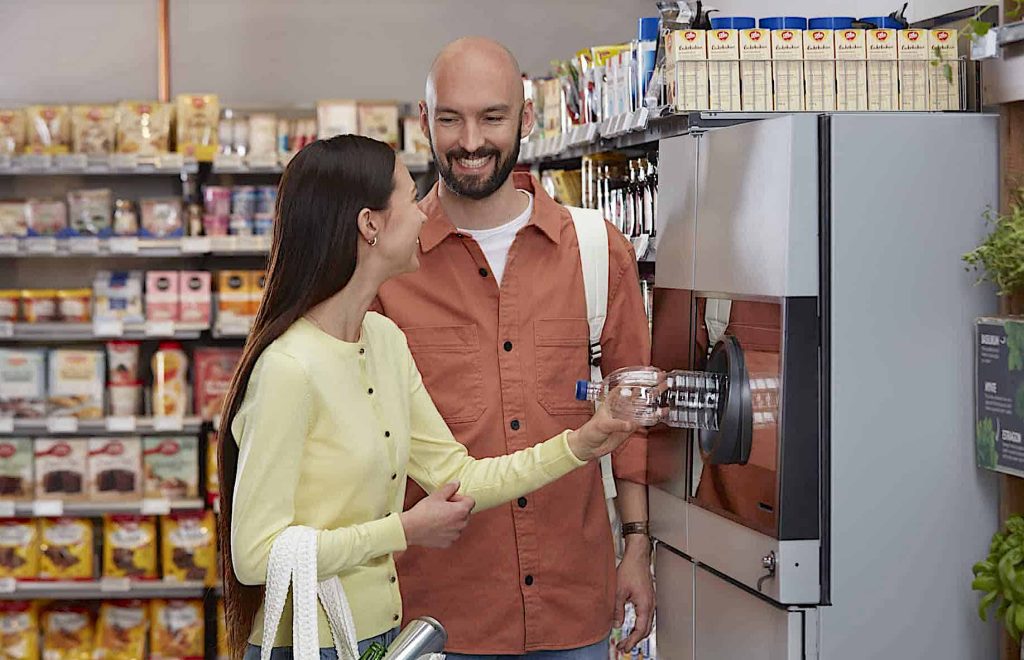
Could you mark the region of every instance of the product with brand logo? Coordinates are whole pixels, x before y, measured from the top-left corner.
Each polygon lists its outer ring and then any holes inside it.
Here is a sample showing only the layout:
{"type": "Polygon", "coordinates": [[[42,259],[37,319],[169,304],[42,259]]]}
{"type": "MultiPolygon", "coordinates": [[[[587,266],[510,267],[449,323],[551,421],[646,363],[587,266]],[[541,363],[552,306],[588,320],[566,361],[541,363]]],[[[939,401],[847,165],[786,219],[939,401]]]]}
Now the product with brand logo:
{"type": "Polygon", "coordinates": [[[24,148],[26,131],[24,111],[17,109],[0,109],[0,154],[7,155],[19,154],[24,148]]]}
{"type": "Polygon", "coordinates": [[[157,566],[157,547],[156,524],[152,517],[133,515],[107,515],[104,519],[103,576],[108,577],[127,577],[135,579],[154,579],[158,577],[157,566]]]}
{"type": "Polygon", "coordinates": [[[69,220],[69,226],[73,233],[80,235],[101,236],[110,235],[112,226],[112,219],[113,194],[110,189],[70,190],[67,196],[69,220]]]}
{"type": "Polygon", "coordinates": [[[216,580],[216,531],[212,511],[182,512],[161,517],[162,559],[165,579],[184,581],[200,581],[212,586],[216,580]]]}
{"type": "Polygon", "coordinates": [[[166,197],[168,198],[148,198],[140,200],[141,220],[139,236],[157,238],[178,237],[184,235],[184,224],[181,198],[166,197]]]}
{"type": "Polygon", "coordinates": [[[835,30],[834,35],[835,40],[837,103],[836,109],[840,111],[860,111],[867,110],[867,55],[865,30],[861,29],[847,28],[835,30]]]}
{"type": "Polygon", "coordinates": [[[217,152],[218,138],[219,101],[217,95],[207,94],[196,95],[180,93],[177,97],[176,137],[177,136],[177,151],[202,161],[211,161],[217,152]]]}
{"type": "Polygon", "coordinates": [[[85,607],[66,604],[59,604],[47,608],[42,617],[43,635],[43,660],[91,660],[94,642],[94,625],[90,610],[85,607]]]}
{"type": "Polygon", "coordinates": [[[670,32],[666,42],[666,73],[668,101],[677,111],[709,110],[708,83],[708,63],[707,38],[704,30],[685,29],[670,32]]]}
{"type": "Polygon", "coordinates": [[[46,355],[44,349],[0,349],[0,416],[11,416],[21,418],[38,418],[46,415],[46,355]]]}
{"type": "Polygon", "coordinates": [[[718,28],[707,31],[707,42],[709,89],[709,106],[711,110],[724,111],[737,111],[741,110],[739,55],[739,38],[737,29],[718,28]]]}
{"type": "Polygon", "coordinates": [[[900,109],[907,111],[928,111],[928,92],[929,66],[928,30],[907,29],[897,31],[898,67],[900,94],[900,109]]]}
{"type": "Polygon", "coordinates": [[[146,289],[145,302],[147,319],[151,321],[177,321],[179,314],[179,271],[149,271],[146,275],[146,289]]]}
{"type": "Polygon", "coordinates": [[[196,349],[194,355],[194,411],[205,420],[212,420],[220,414],[222,405],[241,355],[241,351],[237,349],[203,347],[196,349]]]}
{"type": "Polygon", "coordinates": [[[26,217],[27,235],[32,236],[55,236],[65,233],[68,227],[67,208],[64,200],[42,199],[28,199],[26,207],[26,217]]]}
{"type": "Polygon", "coordinates": [[[0,577],[25,579],[37,577],[39,569],[39,545],[37,541],[37,522],[33,519],[7,519],[0,521],[0,577]]]}
{"type": "Polygon", "coordinates": [[[198,440],[195,436],[183,436],[179,437],[144,437],[145,498],[167,498],[173,500],[197,498],[199,469],[198,440]]]}
{"type": "Polygon", "coordinates": [[[764,112],[773,110],[772,77],[772,56],[771,31],[760,28],[741,30],[739,34],[740,42],[740,72],[742,99],[742,110],[764,112]]]}
{"type": "Polygon", "coordinates": [[[97,350],[52,349],[49,355],[49,414],[60,416],[73,416],[83,419],[94,419],[104,416],[104,389],[105,361],[103,351],[97,350]]]}
{"type": "Polygon", "coordinates": [[[59,499],[69,501],[82,499],[85,494],[84,486],[87,472],[88,457],[86,443],[73,439],[47,438],[35,439],[36,498],[47,500],[59,499]]]}
{"type": "Polygon", "coordinates": [[[27,120],[27,141],[25,149],[26,153],[41,154],[65,154],[69,152],[70,142],[70,133],[69,110],[68,106],[47,106],[37,105],[26,108],[25,113],[27,120]]]}
{"type": "Polygon", "coordinates": [[[141,438],[92,438],[88,440],[89,466],[88,492],[92,500],[117,500],[126,501],[142,499],[142,457],[141,438]]]}
{"type": "Polygon", "coordinates": [[[38,626],[36,606],[34,603],[21,601],[0,602],[0,657],[22,660],[33,660],[38,657],[38,626]]]}
{"type": "Polygon", "coordinates": [[[180,274],[179,313],[179,319],[184,323],[209,323],[211,315],[211,274],[207,271],[185,271],[180,274]]]}
{"type": "Polygon", "coordinates": [[[156,102],[134,102],[127,101],[119,103],[117,111],[118,120],[117,141],[117,152],[122,153],[135,154],[141,156],[154,156],[168,152],[173,106],[169,104],[156,102]]]}
{"type": "Polygon", "coordinates": [[[811,111],[834,111],[836,107],[836,58],[834,33],[832,29],[807,29],[803,36],[804,58],[804,74],[806,87],[805,108],[811,111]]]}
{"type": "Polygon", "coordinates": [[[97,321],[115,320],[127,323],[144,321],[142,289],[142,275],[141,271],[121,272],[99,271],[95,277],[93,286],[95,303],[94,316],[97,321]]]}
{"type": "Polygon", "coordinates": [[[135,600],[105,602],[101,605],[97,630],[96,646],[92,660],[124,660],[137,659],[146,657],[146,642],[148,629],[147,604],[143,601],[135,600]]]}
{"type": "Polygon", "coordinates": [[[897,31],[893,29],[869,29],[867,33],[868,101],[869,111],[894,111],[899,109],[898,65],[897,31]]]}
{"type": "Polygon", "coordinates": [[[0,442],[0,500],[9,500],[18,501],[30,499],[33,493],[33,463],[34,459],[32,440],[28,438],[2,438],[0,442]]]}
{"type": "Polygon", "coordinates": [[[928,86],[929,104],[929,110],[938,111],[959,110],[961,105],[960,98],[960,83],[959,56],[957,30],[953,29],[935,29],[929,31],[929,52],[942,63],[938,66],[929,66],[929,82],[928,86]]]}
{"type": "Polygon", "coordinates": [[[185,415],[188,402],[187,391],[187,380],[188,360],[179,342],[161,342],[152,359],[152,374],[153,378],[152,407],[154,416],[179,417],[185,415]]]}
{"type": "Polygon", "coordinates": [[[116,112],[114,106],[108,105],[91,106],[87,105],[72,106],[72,145],[74,152],[91,155],[103,155],[112,153],[115,145],[116,131],[116,112]]]}
{"type": "Polygon", "coordinates": [[[56,291],[57,314],[62,321],[70,323],[87,323],[91,318],[92,291],[88,289],[60,289],[56,291]]]}
{"type": "Polygon", "coordinates": [[[56,518],[41,521],[40,542],[41,559],[39,578],[44,579],[58,580],[79,579],[91,579],[94,575],[94,542],[92,521],[88,519],[70,518],[56,518]]]}
{"type": "Polygon", "coordinates": [[[200,658],[204,656],[205,626],[203,602],[199,600],[159,600],[153,600],[151,605],[152,619],[150,651],[154,658],[200,658]]]}
{"type": "Polygon", "coordinates": [[[27,206],[25,202],[20,200],[9,200],[7,201],[0,201],[0,236],[5,237],[21,237],[26,235],[28,230],[27,223],[27,206]]]}

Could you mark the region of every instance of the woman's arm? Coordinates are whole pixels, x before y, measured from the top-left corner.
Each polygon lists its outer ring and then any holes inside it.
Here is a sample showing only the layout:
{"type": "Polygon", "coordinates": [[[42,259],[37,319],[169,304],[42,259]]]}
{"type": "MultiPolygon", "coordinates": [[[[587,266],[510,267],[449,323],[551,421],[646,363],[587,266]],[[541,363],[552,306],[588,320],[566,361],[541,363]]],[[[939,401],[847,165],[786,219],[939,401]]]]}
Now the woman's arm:
{"type": "MultiPolygon", "coordinates": [[[[232,514],[232,561],[239,582],[249,585],[265,584],[267,565],[272,545],[280,533],[295,523],[295,493],[297,488],[326,487],[330,484],[300,483],[303,450],[314,418],[311,388],[304,368],[295,358],[277,351],[267,351],[260,358],[251,378],[244,402],[231,427],[240,447],[232,514]]],[[[406,542],[399,516],[390,516],[382,519],[336,529],[318,531],[317,565],[319,578],[323,579],[364,563],[375,557],[406,549],[406,542]]]]}

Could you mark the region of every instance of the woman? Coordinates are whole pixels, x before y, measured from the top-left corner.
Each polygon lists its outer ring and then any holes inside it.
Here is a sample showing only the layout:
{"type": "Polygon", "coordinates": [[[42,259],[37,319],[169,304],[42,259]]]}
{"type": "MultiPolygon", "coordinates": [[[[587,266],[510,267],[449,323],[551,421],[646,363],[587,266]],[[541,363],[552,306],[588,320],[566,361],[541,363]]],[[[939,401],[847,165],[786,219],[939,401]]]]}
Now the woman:
{"type": "MultiPolygon", "coordinates": [[[[471,511],[496,506],[538,488],[617,447],[634,428],[601,410],[578,431],[567,431],[539,445],[507,456],[474,461],[452,436],[423,387],[403,334],[389,319],[367,311],[384,280],[417,269],[418,235],[425,218],[416,205],[415,186],[406,168],[388,145],[362,137],[341,136],[309,144],[294,157],[282,177],[265,295],[225,404],[219,459],[222,499],[220,527],[228,635],[233,657],[258,658],[263,629],[262,592],[270,550],[277,536],[292,524],[318,529],[317,562],[320,580],[337,574],[349,598],[361,651],[372,641],[391,642],[401,619],[401,603],[392,555],[412,545],[447,547],[460,535],[471,511]],[[407,473],[433,495],[402,512],[407,473]]],[[[288,657],[292,638],[290,607],[286,608],[275,644],[275,657],[288,657]]],[[[320,609],[318,634],[323,657],[336,657],[325,615],[320,609]]]]}

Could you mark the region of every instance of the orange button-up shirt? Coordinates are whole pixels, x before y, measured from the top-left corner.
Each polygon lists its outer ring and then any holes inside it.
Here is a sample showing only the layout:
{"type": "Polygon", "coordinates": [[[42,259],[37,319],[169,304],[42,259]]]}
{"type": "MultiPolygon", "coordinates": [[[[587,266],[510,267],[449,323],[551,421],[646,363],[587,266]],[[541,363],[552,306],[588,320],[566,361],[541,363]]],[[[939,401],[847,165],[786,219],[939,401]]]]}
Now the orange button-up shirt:
{"type": "MultiPolygon", "coordinates": [[[[474,457],[497,456],[535,445],[567,428],[578,428],[592,416],[592,404],[574,400],[576,380],[589,378],[588,354],[589,330],[578,243],[569,212],[547,195],[531,176],[516,173],[515,185],[534,194],[533,215],[511,245],[500,289],[477,242],[451,225],[439,201],[436,186],[420,204],[428,218],[420,234],[420,271],[385,283],[379,294],[379,308],[403,329],[427,389],[454,434],[474,457]]],[[[570,649],[591,644],[607,636],[611,626],[615,591],[614,555],[598,462],[594,462],[519,500],[473,516],[462,536],[449,550],[410,548],[398,560],[405,619],[430,614],[447,627],[450,652],[481,654],[518,654],[538,650],[570,649]]],[[[626,239],[609,224],[608,314],[602,337],[604,374],[623,366],[649,364],[650,342],[633,250],[626,239]]],[[[638,435],[627,441],[612,458],[616,477],[645,484],[645,439],[638,435]]],[[[408,508],[425,495],[412,483],[405,499],[408,508]]]]}

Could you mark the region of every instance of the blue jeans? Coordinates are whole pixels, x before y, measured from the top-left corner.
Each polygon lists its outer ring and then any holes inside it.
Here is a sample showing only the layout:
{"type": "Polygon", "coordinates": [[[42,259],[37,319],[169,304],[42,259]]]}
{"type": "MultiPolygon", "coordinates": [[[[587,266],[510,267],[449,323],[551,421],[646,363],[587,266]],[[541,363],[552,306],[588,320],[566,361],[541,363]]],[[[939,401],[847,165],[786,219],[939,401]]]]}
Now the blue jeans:
{"type": "MultiPolygon", "coordinates": [[[[380,635],[363,640],[358,643],[358,650],[361,656],[373,642],[378,642],[387,647],[392,643],[399,633],[399,628],[396,627],[380,635]]],[[[271,653],[271,660],[292,660],[293,652],[291,647],[274,647],[271,653]]],[[[259,660],[261,648],[257,646],[249,644],[244,655],[244,660],[259,660]]],[[[321,648],[320,653],[320,660],[339,660],[335,648],[321,648]]]]}
{"type": "Polygon", "coordinates": [[[607,638],[591,645],[574,649],[529,652],[523,655],[474,655],[468,654],[446,653],[446,660],[607,660],[609,656],[609,642],[607,638]]]}

